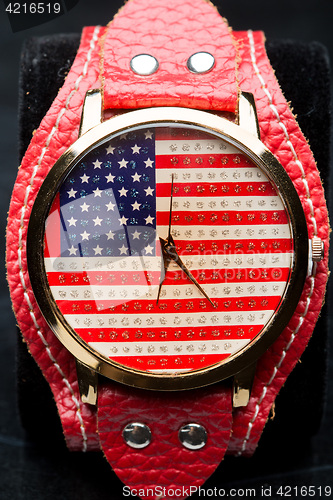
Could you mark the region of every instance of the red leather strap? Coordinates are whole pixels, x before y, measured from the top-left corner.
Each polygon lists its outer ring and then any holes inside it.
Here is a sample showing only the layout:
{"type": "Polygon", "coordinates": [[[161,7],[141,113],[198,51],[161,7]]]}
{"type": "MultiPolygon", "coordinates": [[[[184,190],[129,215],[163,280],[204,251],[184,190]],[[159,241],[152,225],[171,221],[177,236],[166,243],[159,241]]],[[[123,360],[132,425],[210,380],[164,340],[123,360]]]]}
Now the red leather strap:
{"type": "Polygon", "coordinates": [[[106,457],[121,480],[132,489],[133,494],[140,491],[139,497],[157,499],[162,488],[162,498],[184,498],[194,492],[189,487],[198,487],[204,483],[222,460],[229,442],[232,419],[232,401],[231,390],[217,386],[191,391],[176,393],[155,393],[123,387],[117,384],[106,384],[99,387],[98,410],[98,429],[102,448],[106,457]],[[140,422],[149,426],[152,434],[152,441],[147,447],[140,450],[131,448],[123,441],[122,430],[130,422],[140,422]],[[199,450],[191,450],[184,448],[178,437],[179,429],[184,425],[193,422],[205,426],[208,437],[206,446],[199,450]]]}
{"type": "Polygon", "coordinates": [[[319,173],[309,146],[300,129],[282,93],[266,54],[263,33],[250,31],[234,33],[239,45],[241,60],[239,68],[240,85],[242,90],[252,92],[255,97],[261,133],[261,139],[280,161],[293,181],[302,203],[307,222],[309,237],[318,236],[325,242],[325,258],[316,265],[314,276],[307,279],[298,307],[288,325],[279,338],[258,361],[256,375],[249,404],[246,408],[237,410],[234,414],[233,430],[228,452],[239,455],[251,455],[255,450],[272,406],[279,391],[302,354],[310,339],[324,299],[328,274],[328,249],[329,227],[327,209],[319,173]]]}
{"type": "MultiPolygon", "coordinates": [[[[237,103],[236,60],[240,60],[240,87],[255,94],[263,141],[280,160],[293,180],[303,204],[311,237],[315,233],[325,241],[327,255],[328,228],[327,213],[319,175],[309,148],[296,123],[279,88],[265,53],[262,33],[236,34],[240,50],[237,57],[234,43],[227,26],[210,4],[200,0],[189,3],[171,0],[167,4],[161,0],[130,0],[107,30],[104,42],[104,107],[123,108],[154,105],[177,105],[235,111],[237,103]],[[130,57],[145,51],[158,58],[160,70],[149,77],[135,76],[129,69],[130,57]],[[203,50],[213,53],[216,59],[215,69],[204,75],[193,75],[185,68],[189,55],[203,50]]],[[[56,339],[41,316],[31,292],[27,271],[25,249],[27,225],[32,205],[45,176],[56,160],[77,137],[83,98],[88,89],[99,87],[100,60],[98,39],[105,31],[101,28],[88,28],[84,30],[77,57],[63,87],[33,138],[20,168],[10,207],[7,252],[9,282],[16,316],[30,351],[40,366],[52,389],[63,425],[68,445],[71,449],[97,449],[99,445],[96,430],[96,417],[94,409],[80,402],[74,360],[56,339]]],[[[162,484],[168,485],[168,473],[156,479],[158,470],[177,460],[178,477],[169,485],[201,484],[222,458],[228,440],[230,421],[230,395],[221,393],[217,388],[208,389],[201,399],[196,400],[196,392],[162,396],[146,395],[147,399],[139,398],[138,393],[111,384],[100,389],[99,429],[103,448],[108,459],[114,466],[119,476],[132,486],[162,484]],[[177,426],[194,420],[195,414],[208,429],[212,439],[201,452],[196,452],[193,471],[183,476],[181,461],[192,460],[192,451],[189,455],[175,439],[177,426]],[[137,420],[139,408],[142,419],[149,419],[153,434],[160,436],[161,441],[156,440],[145,450],[133,453],[121,440],[122,426],[133,420],[131,404],[137,420]],[[154,450],[161,454],[160,442],[167,443],[165,453],[156,464],[151,465],[154,450]],[[149,457],[151,474],[149,478],[142,464],[141,472],[135,473],[144,457],[149,457]],[[165,415],[165,400],[168,399],[168,419],[172,433],[168,434],[165,415]],[[131,413],[119,415],[120,406],[127,408],[131,413]],[[205,413],[214,409],[213,422],[205,413]],[[185,395],[191,403],[183,410],[185,395]],[[118,422],[117,431],[111,426],[118,422]]],[[[327,276],[327,258],[317,265],[315,276],[308,279],[299,305],[290,323],[278,340],[260,360],[250,403],[246,409],[238,409],[234,416],[233,432],[229,452],[251,454],[255,448],[275,397],[309,340],[322,303],[327,276]]]]}
{"type": "Polygon", "coordinates": [[[238,89],[236,75],[236,67],[237,61],[235,44],[228,26],[226,22],[211,3],[201,0],[167,0],[129,0],[109,25],[104,42],[103,60],[104,108],[134,108],[152,106],[179,106],[235,112],[237,105],[238,89]],[[199,75],[191,73],[186,66],[188,58],[199,51],[209,51],[215,58],[216,64],[211,72],[199,75]],[[159,70],[150,76],[140,76],[130,70],[130,62],[132,57],[139,54],[150,54],[159,61],[159,70]]]}
{"type": "Polygon", "coordinates": [[[37,193],[48,172],[60,155],[77,139],[83,100],[88,89],[99,86],[99,51],[98,38],[104,31],[100,28],[86,28],[83,32],[79,51],[63,86],[53,104],[34,135],[20,167],[12,196],[8,219],[7,238],[7,260],[8,278],[13,306],[17,320],[29,350],[40,367],[52,390],[62,423],[67,445],[72,450],[83,450],[96,449],[99,445],[96,430],[96,412],[91,406],[82,404],[79,393],[74,359],[56,338],[49,328],[41,315],[31,290],[26,261],[26,237],[29,218],[32,206],[37,193]]]}

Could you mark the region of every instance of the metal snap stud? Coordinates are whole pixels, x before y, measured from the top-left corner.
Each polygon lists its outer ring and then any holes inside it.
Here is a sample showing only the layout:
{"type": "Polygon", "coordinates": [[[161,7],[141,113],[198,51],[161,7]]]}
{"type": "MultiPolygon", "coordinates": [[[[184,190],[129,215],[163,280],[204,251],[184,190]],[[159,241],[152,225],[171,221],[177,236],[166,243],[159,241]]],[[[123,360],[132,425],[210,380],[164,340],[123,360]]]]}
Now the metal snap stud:
{"type": "Polygon", "coordinates": [[[207,441],[207,432],[203,426],[195,423],[190,423],[183,426],[179,431],[179,438],[183,446],[188,449],[192,450],[196,450],[200,449],[204,447],[207,441]]]}
{"type": "Polygon", "coordinates": [[[209,72],[213,67],[215,63],[215,59],[213,55],[207,52],[197,52],[189,57],[187,64],[188,69],[193,73],[197,74],[201,74],[209,72]]]}
{"type": "Polygon", "coordinates": [[[157,71],[159,64],[157,60],[154,56],[147,54],[138,54],[132,58],[130,62],[130,66],[133,72],[139,75],[144,76],[150,75],[157,71]]]}
{"type": "Polygon", "coordinates": [[[138,422],[134,422],[127,425],[123,430],[123,438],[127,445],[131,447],[136,449],[140,449],[144,448],[150,444],[152,436],[151,437],[151,432],[148,426],[144,424],[138,422]]]}

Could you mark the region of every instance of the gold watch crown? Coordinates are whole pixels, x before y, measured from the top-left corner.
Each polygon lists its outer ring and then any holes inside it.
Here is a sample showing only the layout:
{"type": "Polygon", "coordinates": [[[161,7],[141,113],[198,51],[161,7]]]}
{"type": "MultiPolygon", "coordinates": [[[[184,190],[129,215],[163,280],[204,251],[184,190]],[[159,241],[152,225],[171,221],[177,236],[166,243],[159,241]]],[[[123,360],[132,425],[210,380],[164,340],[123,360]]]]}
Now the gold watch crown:
{"type": "Polygon", "coordinates": [[[314,236],[311,241],[312,251],[312,261],[314,262],[318,262],[322,260],[324,256],[324,243],[319,237],[315,236],[314,236]]]}

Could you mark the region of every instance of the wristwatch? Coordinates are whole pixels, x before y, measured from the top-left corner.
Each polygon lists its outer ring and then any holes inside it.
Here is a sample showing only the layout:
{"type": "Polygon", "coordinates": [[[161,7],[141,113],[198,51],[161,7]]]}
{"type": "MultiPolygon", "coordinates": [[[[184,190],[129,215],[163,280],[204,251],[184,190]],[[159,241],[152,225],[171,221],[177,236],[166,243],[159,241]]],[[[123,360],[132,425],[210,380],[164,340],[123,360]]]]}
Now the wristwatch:
{"type": "Polygon", "coordinates": [[[13,306],[24,340],[51,387],[69,450],[101,450],[128,490],[144,498],[185,498],[210,476],[226,454],[250,456],[256,448],[274,400],[307,345],[323,303],[328,272],[327,267],[329,223],[323,189],[312,153],[279,87],[265,52],[263,32],[233,32],[212,4],[204,0],[185,2],[178,0],[129,0],[107,27],[84,28],[78,53],[61,90],[33,137],[21,165],[11,201],[7,233],[7,268],[13,306]]]}

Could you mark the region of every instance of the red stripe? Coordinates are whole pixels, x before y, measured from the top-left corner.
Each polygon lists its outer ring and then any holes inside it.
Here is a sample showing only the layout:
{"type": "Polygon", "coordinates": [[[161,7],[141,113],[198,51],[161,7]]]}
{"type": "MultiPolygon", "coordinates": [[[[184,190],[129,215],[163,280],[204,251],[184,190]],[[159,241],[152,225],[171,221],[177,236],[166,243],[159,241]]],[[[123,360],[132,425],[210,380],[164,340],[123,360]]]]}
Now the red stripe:
{"type": "MultiPolygon", "coordinates": [[[[270,182],[243,182],[235,183],[231,182],[221,183],[215,183],[199,182],[197,183],[189,183],[175,184],[174,189],[174,194],[177,196],[198,197],[202,196],[206,197],[219,196],[258,196],[262,197],[269,196],[277,196],[276,190],[270,182]]],[[[156,186],[156,193],[157,197],[170,197],[170,183],[158,183],[156,186]]]]}
{"type": "Polygon", "coordinates": [[[79,272],[75,273],[71,272],[62,273],[56,272],[51,272],[47,273],[48,281],[51,286],[58,285],[69,286],[73,287],[78,286],[98,285],[103,286],[113,286],[120,285],[125,288],[127,286],[133,287],[137,285],[148,285],[147,276],[148,274],[150,280],[148,284],[157,286],[160,282],[160,277],[161,275],[159,271],[149,272],[140,272],[136,273],[132,271],[118,271],[114,272],[108,271],[90,271],[88,272],[79,272]]]}
{"type": "Polygon", "coordinates": [[[212,256],[218,251],[223,250],[223,254],[227,257],[235,253],[242,255],[251,255],[261,253],[272,253],[277,254],[291,252],[293,251],[292,239],[263,239],[257,240],[255,239],[233,240],[197,241],[179,240],[177,238],[176,247],[179,255],[207,255],[207,253],[212,256]]]}
{"type": "MultiPolygon", "coordinates": [[[[288,223],[288,218],[286,213],[284,210],[274,211],[242,211],[236,212],[234,211],[222,212],[218,210],[217,212],[205,211],[201,211],[198,213],[181,211],[172,216],[172,226],[183,225],[194,225],[198,226],[203,225],[207,225],[211,226],[216,225],[241,225],[258,224],[262,225],[273,224],[275,225],[288,223]]],[[[157,212],[157,225],[169,225],[169,212],[157,212]]]]}
{"type": "Polygon", "coordinates": [[[61,255],[60,240],[60,196],[58,191],[55,198],[45,224],[45,234],[44,257],[58,257],[61,255]]]}
{"type": "MultiPolygon", "coordinates": [[[[248,282],[252,283],[257,282],[280,281],[288,281],[290,270],[289,268],[268,268],[264,269],[258,268],[254,269],[250,268],[238,269],[234,269],[206,270],[190,270],[195,279],[202,285],[218,283],[237,283],[248,282]]],[[[166,277],[164,284],[167,285],[175,286],[175,284],[185,284],[189,283],[189,280],[182,271],[168,271],[166,277]]]]}
{"type": "MultiPolygon", "coordinates": [[[[253,269],[249,268],[240,269],[200,270],[191,270],[191,273],[198,282],[203,285],[207,284],[228,283],[282,281],[287,281],[289,276],[290,268],[281,268],[273,267],[264,269],[260,268],[253,269]]],[[[114,285],[112,286],[121,285],[124,289],[127,286],[143,285],[148,284],[142,272],[138,276],[138,280],[133,279],[133,273],[117,271],[112,273],[107,271],[101,272],[92,271],[88,274],[84,272],[80,273],[47,273],[48,279],[50,286],[55,286],[59,285],[72,287],[86,285],[114,285]]],[[[181,270],[177,271],[168,270],[164,284],[172,286],[183,284],[189,284],[189,280],[181,270]]],[[[151,284],[157,286],[160,282],[160,272],[150,272],[151,284]]]]}
{"type": "Polygon", "coordinates": [[[264,325],[239,325],[237,326],[219,325],[215,327],[211,326],[197,327],[183,327],[178,329],[175,327],[159,328],[132,328],[128,329],[124,328],[103,328],[105,327],[90,329],[76,329],[77,334],[86,342],[122,342],[126,341],[131,342],[146,342],[161,341],[170,342],[179,340],[190,341],[201,341],[239,339],[243,337],[253,339],[260,332],[264,325]]]}
{"type": "Polygon", "coordinates": [[[142,371],[153,370],[173,369],[175,371],[183,369],[187,369],[187,370],[204,368],[211,365],[218,363],[230,356],[231,355],[222,353],[220,354],[196,355],[192,356],[183,354],[178,356],[156,356],[134,357],[109,357],[114,361],[123,365],[137,369],[142,371]]]}
{"type": "MultiPolygon", "coordinates": [[[[123,300],[104,300],[102,299],[78,301],[72,300],[57,300],[57,304],[63,314],[94,314],[127,314],[152,314],[156,313],[163,314],[191,313],[213,311],[212,306],[208,303],[206,297],[192,299],[188,298],[179,300],[175,299],[160,299],[158,306],[154,300],[144,299],[133,300],[126,302],[123,300]]],[[[244,310],[248,312],[262,310],[275,310],[281,300],[279,296],[269,296],[267,297],[217,298],[212,297],[213,302],[216,304],[216,311],[223,312],[238,311],[242,312],[244,310]]]]}
{"type": "Polygon", "coordinates": [[[181,140],[185,142],[193,140],[208,140],[217,139],[208,133],[203,131],[180,128],[176,127],[172,128],[168,127],[157,127],[155,130],[155,141],[170,141],[181,140]]]}
{"type": "Polygon", "coordinates": [[[243,155],[239,154],[225,154],[203,151],[196,154],[180,154],[176,151],[174,154],[166,155],[157,153],[156,158],[156,169],[173,168],[177,169],[198,168],[208,168],[212,169],[217,168],[242,168],[257,167],[243,155]]]}

